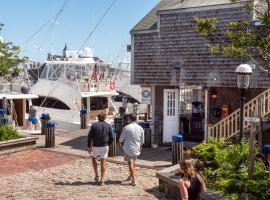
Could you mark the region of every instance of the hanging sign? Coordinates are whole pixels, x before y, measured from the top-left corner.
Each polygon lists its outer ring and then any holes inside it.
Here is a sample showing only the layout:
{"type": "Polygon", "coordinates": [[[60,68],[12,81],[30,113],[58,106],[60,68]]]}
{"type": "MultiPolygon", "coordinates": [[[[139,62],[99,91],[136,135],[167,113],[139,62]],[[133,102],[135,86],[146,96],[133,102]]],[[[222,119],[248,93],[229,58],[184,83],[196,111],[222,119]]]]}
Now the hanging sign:
{"type": "Polygon", "coordinates": [[[141,103],[144,104],[150,104],[151,102],[151,89],[147,87],[142,87],[142,88],[141,103]]]}
{"type": "Polygon", "coordinates": [[[252,117],[245,117],[245,121],[252,123],[259,123],[260,122],[260,118],[252,117]]]}

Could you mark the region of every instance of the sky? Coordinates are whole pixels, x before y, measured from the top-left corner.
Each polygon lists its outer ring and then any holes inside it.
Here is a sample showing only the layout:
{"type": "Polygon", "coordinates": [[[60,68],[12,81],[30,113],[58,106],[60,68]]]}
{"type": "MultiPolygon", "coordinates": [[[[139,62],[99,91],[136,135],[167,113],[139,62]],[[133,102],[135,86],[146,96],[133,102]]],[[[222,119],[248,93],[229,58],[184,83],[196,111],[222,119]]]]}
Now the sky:
{"type": "MultiPolygon", "coordinates": [[[[3,30],[0,33],[5,42],[11,41],[16,45],[20,46],[21,50],[21,55],[28,56],[31,60],[42,61],[46,60],[48,52],[56,54],[61,54],[66,43],[68,50],[76,50],[80,48],[90,32],[91,32],[103,15],[113,0],[68,0],[56,23],[51,22],[38,34],[29,41],[27,41],[34,33],[38,31],[40,27],[50,20],[61,8],[66,0],[0,0],[1,9],[0,16],[0,23],[4,24],[3,30]]],[[[105,62],[112,63],[117,57],[129,59],[129,53],[126,53],[126,47],[130,42],[130,29],[149,12],[160,0],[116,0],[112,7],[85,46],[91,48],[96,56],[104,60],[105,62]]]]}

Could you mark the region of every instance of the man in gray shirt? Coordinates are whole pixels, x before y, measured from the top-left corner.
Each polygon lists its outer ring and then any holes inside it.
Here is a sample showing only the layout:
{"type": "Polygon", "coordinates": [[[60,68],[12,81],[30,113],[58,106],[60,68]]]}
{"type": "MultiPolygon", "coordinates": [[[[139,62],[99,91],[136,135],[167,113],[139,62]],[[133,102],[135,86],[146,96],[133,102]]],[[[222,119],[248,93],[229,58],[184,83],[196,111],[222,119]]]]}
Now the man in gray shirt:
{"type": "Polygon", "coordinates": [[[144,132],[143,128],[136,123],[136,116],[129,114],[130,115],[126,115],[128,123],[130,123],[126,126],[125,126],[121,134],[119,141],[122,146],[123,144],[124,156],[124,160],[128,162],[129,170],[130,171],[130,175],[128,179],[129,180],[131,181],[131,185],[135,186],[135,162],[137,158],[140,154],[142,146],[144,142],[144,132]]]}

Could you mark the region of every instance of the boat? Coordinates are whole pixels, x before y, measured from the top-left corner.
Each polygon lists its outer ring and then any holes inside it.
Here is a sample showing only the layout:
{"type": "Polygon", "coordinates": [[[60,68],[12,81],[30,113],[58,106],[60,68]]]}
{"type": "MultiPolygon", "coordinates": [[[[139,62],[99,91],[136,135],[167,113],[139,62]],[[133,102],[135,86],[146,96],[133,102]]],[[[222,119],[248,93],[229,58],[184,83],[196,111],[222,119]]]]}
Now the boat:
{"type": "Polygon", "coordinates": [[[42,71],[37,81],[31,88],[31,93],[37,94],[38,98],[32,100],[32,103],[37,110],[39,117],[43,113],[49,113],[52,120],[56,122],[59,129],[79,129],[80,123],[80,111],[85,108],[88,112],[88,126],[94,121],[96,121],[97,113],[104,112],[108,115],[110,120],[117,113],[117,109],[113,103],[111,97],[118,95],[111,80],[108,77],[109,70],[110,66],[94,56],[91,49],[87,48],[77,51],[68,51],[65,45],[62,56],[48,54],[48,58],[42,65],[42,71]]]}

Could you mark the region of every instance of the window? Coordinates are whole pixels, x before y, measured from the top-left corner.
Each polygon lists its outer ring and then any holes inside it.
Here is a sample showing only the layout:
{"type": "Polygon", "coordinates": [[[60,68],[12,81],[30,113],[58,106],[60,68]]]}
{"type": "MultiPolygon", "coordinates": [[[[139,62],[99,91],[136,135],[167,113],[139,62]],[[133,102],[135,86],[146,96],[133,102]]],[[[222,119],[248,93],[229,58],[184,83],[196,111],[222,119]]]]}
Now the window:
{"type": "Polygon", "coordinates": [[[180,89],[179,96],[180,94],[179,99],[179,112],[180,114],[187,113],[191,113],[192,111],[193,92],[193,90],[191,89],[180,89]]]}
{"type": "Polygon", "coordinates": [[[65,103],[58,99],[50,97],[38,96],[40,97],[36,99],[32,99],[32,103],[34,106],[38,106],[43,107],[56,109],[65,110],[70,110],[70,109],[65,103]]]}
{"type": "Polygon", "coordinates": [[[175,104],[176,99],[176,95],[175,92],[168,92],[167,99],[168,97],[167,102],[167,116],[175,116],[176,112],[175,114],[175,110],[176,102],[175,104]]]}
{"type": "Polygon", "coordinates": [[[108,108],[108,101],[107,97],[91,97],[91,101],[90,110],[100,110],[108,108]]]}

